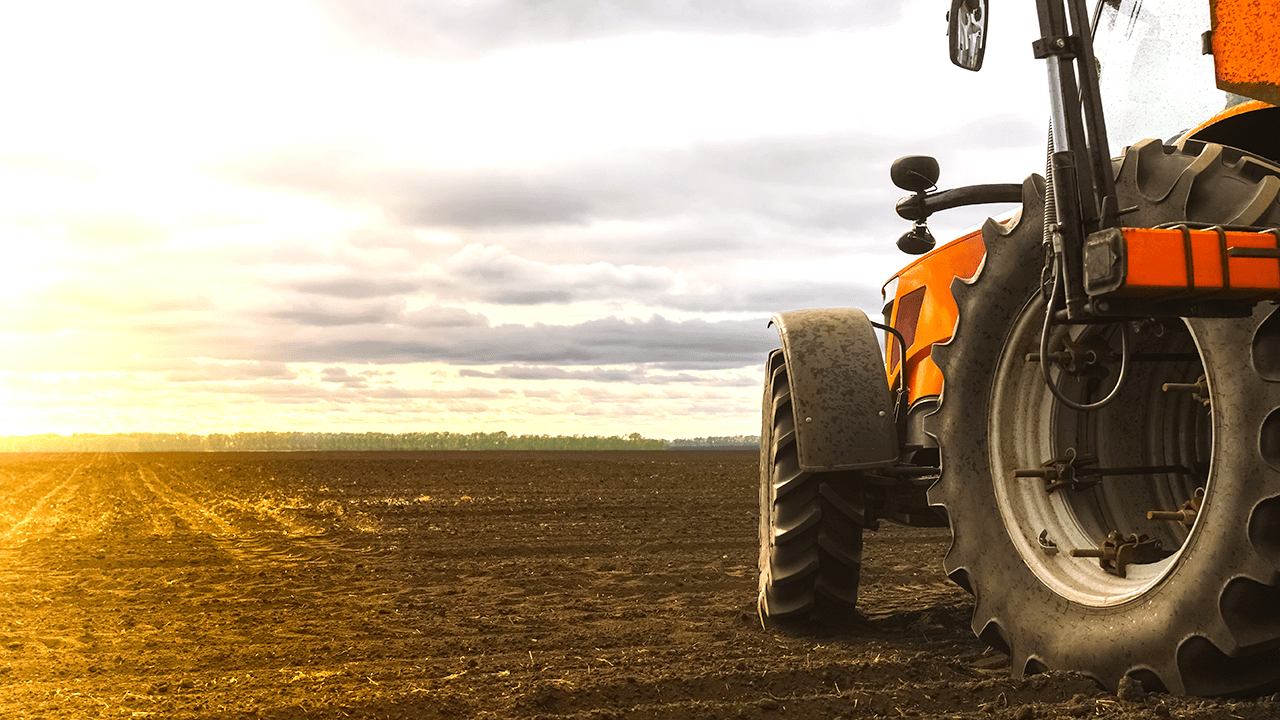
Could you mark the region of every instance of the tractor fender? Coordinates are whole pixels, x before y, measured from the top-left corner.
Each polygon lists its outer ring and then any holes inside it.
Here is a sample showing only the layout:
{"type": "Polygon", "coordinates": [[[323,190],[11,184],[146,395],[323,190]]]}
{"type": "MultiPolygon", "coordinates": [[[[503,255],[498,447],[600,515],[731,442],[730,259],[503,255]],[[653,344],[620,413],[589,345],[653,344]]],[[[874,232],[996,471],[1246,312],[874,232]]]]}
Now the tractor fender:
{"type": "Polygon", "coordinates": [[[796,428],[799,469],[810,472],[863,469],[891,465],[898,459],[899,447],[891,395],[876,334],[866,314],[855,308],[830,308],[789,311],[775,315],[769,323],[778,327],[785,357],[796,428]]]}

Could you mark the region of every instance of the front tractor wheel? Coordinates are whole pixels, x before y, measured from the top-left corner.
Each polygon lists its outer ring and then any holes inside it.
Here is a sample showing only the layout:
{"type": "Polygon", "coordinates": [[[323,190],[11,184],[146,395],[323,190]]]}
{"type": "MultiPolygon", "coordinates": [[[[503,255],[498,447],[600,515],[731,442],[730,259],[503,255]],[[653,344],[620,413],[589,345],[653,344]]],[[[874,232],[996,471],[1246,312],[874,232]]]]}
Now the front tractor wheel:
{"type": "Polygon", "coordinates": [[[810,620],[827,624],[842,624],[859,617],[855,609],[862,559],[862,542],[864,489],[859,472],[809,472],[800,470],[789,378],[783,352],[776,349],[768,358],[764,391],[761,443],[759,594],[758,605],[761,616],[781,620],[810,620]]]}
{"type": "MultiPolygon", "coordinates": [[[[1077,405],[1095,402],[1110,392],[1118,376],[1121,336],[1126,334],[1130,366],[1115,400],[1102,408],[1080,413],[1049,391],[1042,376],[1039,358],[1045,307],[1041,288],[1043,185],[1028,180],[1021,217],[1009,228],[990,222],[983,232],[989,253],[977,278],[953,287],[960,313],[953,340],[934,351],[946,384],[934,428],[941,445],[941,476],[929,499],[947,509],[954,540],[945,562],[948,575],[976,596],[972,628],[983,641],[1010,654],[1015,676],[1049,669],[1083,671],[1113,689],[1126,674],[1150,689],[1201,695],[1257,693],[1280,685],[1280,317],[1271,303],[1261,303],[1251,317],[1236,319],[1166,319],[1102,326],[1060,326],[1049,337],[1050,380],[1077,405]]],[[[1149,142],[1132,147],[1117,167],[1121,207],[1139,207],[1125,221],[1150,227],[1171,220],[1280,227],[1280,169],[1221,146],[1192,143],[1174,149],[1149,142]]]]}

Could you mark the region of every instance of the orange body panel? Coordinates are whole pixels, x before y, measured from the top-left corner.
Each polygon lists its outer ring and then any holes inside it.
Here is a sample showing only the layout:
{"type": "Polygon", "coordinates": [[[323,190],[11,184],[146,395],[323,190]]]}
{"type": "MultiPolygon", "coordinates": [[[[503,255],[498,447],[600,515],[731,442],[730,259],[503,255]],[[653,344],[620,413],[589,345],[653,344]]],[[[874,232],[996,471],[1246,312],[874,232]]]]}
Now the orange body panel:
{"type": "MultiPolygon", "coordinates": [[[[1256,300],[1280,298],[1280,258],[1231,257],[1226,261],[1227,277],[1223,273],[1224,257],[1230,248],[1276,248],[1276,236],[1268,234],[1203,231],[1190,231],[1189,241],[1182,230],[1148,230],[1125,228],[1123,232],[1127,255],[1123,285],[1109,295],[1153,299],[1168,297],[1256,300]],[[1188,256],[1192,275],[1188,283],[1188,256]]],[[[891,387],[905,371],[910,402],[942,392],[943,377],[931,358],[933,345],[951,340],[959,312],[950,291],[952,279],[974,277],[986,253],[981,231],[974,231],[925,255],[898,272],[885,287],[897,281],[888,323],[904,335],[908,346],[904,354],[893,337],[887,338],[886,369],[891,387]]],[[[1223,120],[1280,103],[1280,4],[1255,0],[1210,0],[1213,34],[1211,39],[1218,85],[1221,89],[1255,99],[1224,110],[1184,135],[1191,136],[1223,120]]]]}
{"type": "Polygon", "coordinates": [[[890,339],[886,352],[886,364],[890,385],[894,386],[905,365],[909,402],[942,392],[942,376],[931,357],[933,345],[951,339],[958,314],[958,308],[950,291],[952,280],[956,278],[968,279],[975,275],[986,253],[981,230],[976,230],[930,252],[898,272],[890,282],[897,281],[890,325],[903,331],[908,343],[904,362],[900,362],[896,339],[890,339]],[[918,303],[903,303],[899,301],[914,292],[923,292],[918,303]],[[915,320],[900,315],[903,311],[919,315],[915,320]]]}
{"type": "Polygon", "coordinates": [[[1122,228],[1123,255],[1126,259],[1123,282],[1118,289],[1107,292],[1107,296],[1160,299],[1164,297],[1257,300],[1273,298],[1280,294],[1280,257],[1237,257],[1234,248],[1259,248],[1276,250],[1280,237],[1276,233],[1226,232],[1210,230],[1156,229],[1122,228]]]}
{"type": "Polygon", "coordinates": [[[1199,125],[1185,132],[1180,138],[1184,139],[1194,137],[1197,133],[1223,120],[1272,106],[1267,103],[1255,100],[1250,100],[1230,107],[1223,110],[1199,125]]]}
{"type": "Polygon", "coordinates": [[[1280,105],[1280,4],[1256,0],[1210,0],[1212,46],[1218,87],[1226,91],[1280,105]]]}

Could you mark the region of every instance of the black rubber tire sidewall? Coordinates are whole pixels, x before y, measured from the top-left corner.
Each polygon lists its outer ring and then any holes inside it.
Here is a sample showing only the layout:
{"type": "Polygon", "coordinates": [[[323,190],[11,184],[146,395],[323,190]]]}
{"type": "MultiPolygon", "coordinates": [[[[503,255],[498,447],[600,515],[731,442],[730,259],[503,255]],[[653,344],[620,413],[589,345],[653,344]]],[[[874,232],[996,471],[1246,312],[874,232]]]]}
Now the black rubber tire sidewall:
{"type": "Polygon", "coordinates": [[[864,491],[860,472],[805,472],[800,470],[783,352],[775,351],[767,361],[762,410],[760,481],[759,567],[760,575],[758,604],[761,617],[784,621],[812,621],[828,625],[842,625],[862,619],[855,607],[861,571],[864,491]],[[779,527],[800,527],[779,540],[779,527]]]}
{"type": "MultiPolygon", "coordinates": [[[[1191,320],[1189,326],[1201,351],[1213,396],[1214,452],[1211,488],[1201,513],[1212,519],[1192,533],[1174,567],[1157,585],[1132,601],[1109,607],[1086,607],[1059,596],[1035,576],[1011,542],[992,487],[985,416],[992,400],[993,373],[1015,321],[1039,287],[1041,204],[1031,183],[1021,217],[1010,230],[991,223],[986,227],[987,259],[975,280],[954,287],[961,314],[953,341],[934,350],[945,377],[942,404],[934,425],[942,446],[942,477],[930,492],[931,502],[945,506],[952,523],[953,545],[946,562],[949,575],[976,595],[973,629],[987,643],[1011,653],[1013,674],[1049,669],[1081,670],[1114,689],[1122,676],[1131,675],[1174,692],[1221,694],[1261,690],[1280,681],[1280,660],[1273,649],[1280,639],[1258,641],[1257,618],[1241,617],[1224,598],[1225,589],[1236,583],[1264,599],[1277,582],[1275,561],[1257,552],[1257,534],[1274,535],[1280,529],[1258,521],[1257,508],[1280,493],[1280,473],[1265,462],[1259,450],[1260,427],[1280,404],[1280,386],[1259,377],[1248,352],[1258,327],[1271,315],[1273,307],[1265,303],[1248,319],[1191,320]],[[1248,648],[1239,641],[1248,635],[1248,648]]],[[[1175,196],[1147,203],[1143,215],[1159,217],[1163,202],[1180,202],[1175,196]]],[[[1203,206],[1214,190],[1201,181],[1195,201],[1203,206]]],[[[1199,156],[1193,147],[1168,162],[1199,156]]],[[[1231,173],[1215,165],[1211,172],[1231,173]]]]}

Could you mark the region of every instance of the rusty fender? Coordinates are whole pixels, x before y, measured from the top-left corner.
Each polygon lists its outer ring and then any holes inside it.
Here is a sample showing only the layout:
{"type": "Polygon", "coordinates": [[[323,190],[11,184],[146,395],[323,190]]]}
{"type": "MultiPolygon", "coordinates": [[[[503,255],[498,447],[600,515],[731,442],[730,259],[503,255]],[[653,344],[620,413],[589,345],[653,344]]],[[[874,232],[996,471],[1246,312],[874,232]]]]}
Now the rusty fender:
{"type": "Polygon", "coordinates": [[[853,307],[788,311],[774,316],[770,323],[777,325],[781,337],[790,384],[791,398],[796,424],[797,447],[801,469],[810,472],[861,469],[891,465],[897,460],[899,448],[890,392],[875,331],[865,313],[853,307]]]}

